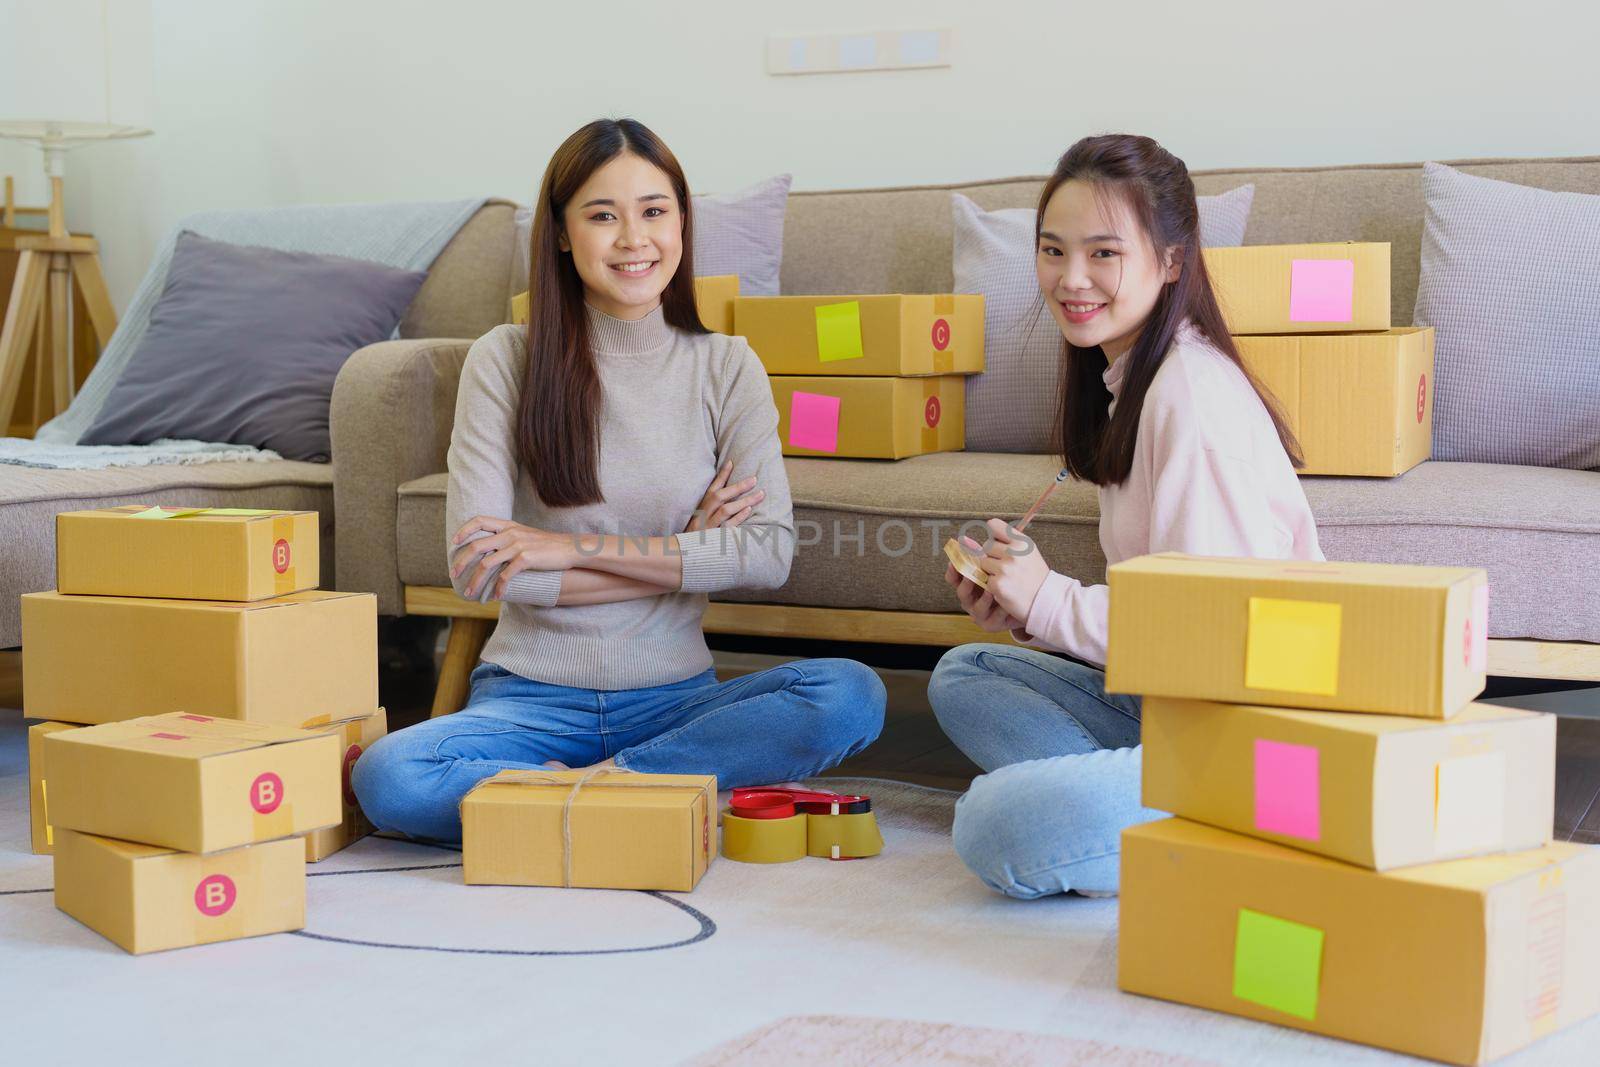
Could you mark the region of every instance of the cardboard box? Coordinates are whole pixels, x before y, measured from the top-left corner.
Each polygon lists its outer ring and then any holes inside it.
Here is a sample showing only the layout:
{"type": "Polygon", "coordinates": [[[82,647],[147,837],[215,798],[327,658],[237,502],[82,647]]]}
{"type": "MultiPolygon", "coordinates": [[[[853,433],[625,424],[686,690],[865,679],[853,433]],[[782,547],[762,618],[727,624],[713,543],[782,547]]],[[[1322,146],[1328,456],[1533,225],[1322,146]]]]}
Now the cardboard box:
{"type": "Polygon", "coordinates": [[[1433,864],[1382,874],[1180,819],[1135,826],[1123,833],[1118,985],[1125,990],[1460,1064],[1485,1063],[1600,1010],[1600,849],[1562,842],[1526,852],[1433,864]]]}
{"type": "Polygon", "coordinates": [[[59,513],[56,517],[57,587],[62,594],[238,601],[256,601],[318,587],[320,558],[318,512],[224,508],[185,508],[132,505],[95,510],[59,513]]]}
{"type": "MultiPolygon", "coordinates": [[[[734,334],[734,318],[733,303],[739,292],[739,275],[715,275],[711,276],[697,276],[693,282],[700,320],[713,333],[734,334]]],[[[531,299],[525,291],[512,297],[512,323],[519,324],[527,323],[531,299]]]]}
{"type": "Polygon", "coordinates": [[[307,591],[269,600],[242,603],[64,595],[54,592],[26,594],[21,598],[25,709],[28,716],[80,723],[102,723],[173,711],[291,725],[314,725],[370,714],[377,701],[376,598],[371,594],[307,591]]]}
{"type": "Polygon", "coordinates": [[[291,838],[204,855],[199,855],[61,829],[56,847],[54,899],[57,907],[131,953],[138,954],[300,929],[305,925],[305,860],[300,840],[291,838]]]}
{"type": "Polygon", "coordinates": [[[716,780],[714,776],[646,774],[619,771],[586,780],[568,808],[567,802],[575,784],[587,771],[505,771],[478,784],[461,802],[465,884],[525,885],[658,890],[688,892],[695,887],[716,854],[716,780]],[[563,812],[570,812],[571,857],[564,854],[563,812]]]}
{"type": "Polygon", "coordinates": [[[50,812],[55,827],[199,853],[210,852],[333,826],[340,822],[340,739],[336,734],[175,713],[50,734],[43,739],[44,760],[54,787],[50,812]]]}
{"type": "Polygon", "coordinates": [[[333,734],[339,738],[341,755],[340,779],[343,820],[339,825],[309,832],[305,837],[307,862],[318,862],[356,842],[373,831],[374,827],[364,814],[351,787],[351,771],[360,755],[387,732],[386,710],[379,707],[373,715],[318,728],[317,732],[333,734]]]}
{"type": "Polygon", "coordinates": [[[891,295],[740,297],[735,302],[735,332],[747,339],[771,375],[906,376],[974,374],[984,370],[984,304],[982,295],[891,295]]]}
{"type": "Polygon", "coordinates": [[[1301,444],[1306,462],[1300,474],[1395,477],[1431,456],[1434,343],[1433,328],[1402,328],[1380,333],[1288,336],[1240,336],[1233,339],[1246,366],[1276,398],[1301,444]]]}
{"type": "Polygon", "coordinates": [[[912,378],[774,376],[769,379],[779,416],[779,432],[783,455],[897,459],[934,452],[963,450],[965,381],[957,375],[912,378]]]}
{"type": "Polygon", "coordinates": [[[1387,331],[1391,328],[1390,247],[1388,243],[1345,242],[1289,245],[1258,245],[1202,249],[1207,270],[1231,335],[1387,331]]]}
{"type": "Polygon", "coordinates": [[[1142,704],[1143,800],[1147,807],[1379,870],[1502,851],[1537,848],[1552,840],[1556,719],[1549,715],[1473,702],[1447,723],[1424,719],[1284,709],[1149,696],[1142,704]]]}
{"type": "Polygon", "coordinates": [[[28,756],[30,827],[32,852],[37,855],[53,854],[54,832],[49,817],[49,792],[43,754],[43,739],[51,733],[80,728],[73,724],[54,722],[42,722],[29,727],[27,744],[28,756]]]}
{"type": "Polygon", "coordinates": [[[1110,591],[1107,687],[1109,692],[1444,719],[1452,716],[1483,691],[1486,682],[1488,597],[1485,572],[1480,569],[1360,563],[1211,558],[1167,553],[1138,557],[1107,568],[1110,591]]]}

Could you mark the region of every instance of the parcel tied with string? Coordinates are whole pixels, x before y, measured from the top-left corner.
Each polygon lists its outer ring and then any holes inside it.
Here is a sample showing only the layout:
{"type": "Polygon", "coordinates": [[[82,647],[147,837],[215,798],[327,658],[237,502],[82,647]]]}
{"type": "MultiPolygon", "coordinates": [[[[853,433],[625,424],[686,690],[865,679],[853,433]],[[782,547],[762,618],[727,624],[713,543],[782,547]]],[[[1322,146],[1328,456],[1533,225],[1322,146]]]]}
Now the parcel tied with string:
{"type": "Polygon", "coordinates": [[[479,783],[461,802],[464,882],[475,884],[688,891],[695,887],[716,855],[716,780],[714,776],[634,773],[619,768],[594,771],[504,771],[479,783]]]}

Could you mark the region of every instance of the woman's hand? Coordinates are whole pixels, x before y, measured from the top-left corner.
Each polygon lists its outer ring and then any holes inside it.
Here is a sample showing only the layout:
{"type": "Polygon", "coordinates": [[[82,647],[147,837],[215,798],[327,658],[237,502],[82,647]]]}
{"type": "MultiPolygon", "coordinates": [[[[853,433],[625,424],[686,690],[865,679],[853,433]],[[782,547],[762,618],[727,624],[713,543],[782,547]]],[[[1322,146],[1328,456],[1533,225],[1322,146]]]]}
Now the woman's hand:
{"type": "Polygon", "coordinates": [[[764,499],[764,490],[753,490],[757,480],[752,476],[730,486],[727,479],[731,476],[732,461],[728,461],[720,469],[708,488],[684,532],[721,527],[737,527],[750,516],[755,505],[764,499]]]}
{"type": "Polygon", "coordinates": [[[1024,535],[999,518],[990,518],[987,522],[991,536],[982,549],[978,565],[989,577],[987,588],[995,603],[1014,619],[1027,620],[1035,598],[1051,570],[1034,543],[1024,535]]]}
{"type": "MultiPolygon", "coordinates": [[[[953,565],[947,564],[945,579],[956,591],[961,606],[984,632],[996,632],[1023,629],[1025,625],[996,603],[992,594],[957,571],[953,565]]],[[[975,552],[981,551],[981,547],[964,536],[961,541],[975,552]]]]}
{"type": "Polygon", "coordinates": [[[472,572],[464,594],[469,599],[477,599],[490,575],[504,565],[496,580],[491,599],[502,600],[510,578],[523,571],[566,570],[577,565],[577,552],[572,535],[552,532],[518,524],[510,520],[477,515],[467,522],[454,536],[453,543],[460,544],[477,531],[488,531],[490,535],[465,544],[456,553],[451,572],[452,581],[470,568],[472,572]]]}

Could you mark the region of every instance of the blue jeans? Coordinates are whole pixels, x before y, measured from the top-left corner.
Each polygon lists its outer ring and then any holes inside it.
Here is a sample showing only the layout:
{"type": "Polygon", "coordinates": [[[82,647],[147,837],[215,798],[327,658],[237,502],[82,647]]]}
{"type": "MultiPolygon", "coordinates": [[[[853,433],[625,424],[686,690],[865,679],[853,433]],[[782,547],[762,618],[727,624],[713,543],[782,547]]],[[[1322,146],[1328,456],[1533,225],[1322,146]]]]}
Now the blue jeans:
{"type": "Polygon", "coordinates": [[[1141,806],[1140,698],[1105,693],[1103,672],[1068,659],[1027,648],[981,643],[954,647],[942,657],[930,681],[929,698],[941,726],[957,746],[985,771],[958,802],[952,832],[957,853],[985,884],[1008,896],[1026,899],[1071,891],[1094,895],[1114,894],[1119,887],[1120,835],[1124,828],[1165,814],[1141,806]]]}
{"type": "Polygon", "coordinates": [[[660,687],[608,691],[566,687],[526,679],[494,664],[482,663],[472,672],[469,704],[459,712],[430,720],[380,739],[360,757],[352,772],[352,786],[368,818],[379,828],[446,843],[460,841],[459,801],[478,781],[508,768],[536,768],[553,759],[576,769],[613,758],[618,766],[642,772],[714,774],[721,789],[806,778],[832,767],[874,741],[882,728],[886,697],[881,679],[865,665],[847,659],[799,660],[721,683],[712,670],[660,687]]]}

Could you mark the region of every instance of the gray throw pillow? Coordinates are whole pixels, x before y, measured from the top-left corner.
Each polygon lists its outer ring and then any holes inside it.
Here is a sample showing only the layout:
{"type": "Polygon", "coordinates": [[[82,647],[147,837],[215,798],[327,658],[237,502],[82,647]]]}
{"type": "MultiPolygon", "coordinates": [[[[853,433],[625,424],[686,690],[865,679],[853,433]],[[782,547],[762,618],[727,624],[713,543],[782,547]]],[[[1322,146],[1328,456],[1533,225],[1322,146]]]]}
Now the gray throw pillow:
{"type": "MultiPolygon", "coordinates": [[[[985,372],[966,379],[966,448],[970,451],[1045,453],[1051,450],[1059,386],[1061,336],[1040,295],[1036,278],[1034,241],[1035,209],[1023,208],[984,211],[962,194],[952,194],[954,288],[957,293],[982,293],[985,297],[985,372]]],[[[1218,195],[1198,197],[1203,246],[1236,246],[1242,243],[1255,188],[1248,184],[1218,195]]]]}
{"type": "Polygon", "coordinates": [[[334,381],[345,360],[357,349],[389,338],[427,275],[355,259],[230,244],[185,231],[178,236],[166,285],[150,316],[149,327],[81,444],[145,444],[165,437],[242,444],[275,450],[287,459],[327,462],[330,458],[329,406],[334,381]]]}
{"type": "Polygon", "coordinates": [[[1535,189],[1468,174],[1430,162],[1422,175],[1426,209],[1415,323],[1436,328],[1434,459],[1587,469],[1600,468],[1600,196],[1535,189]]]}

